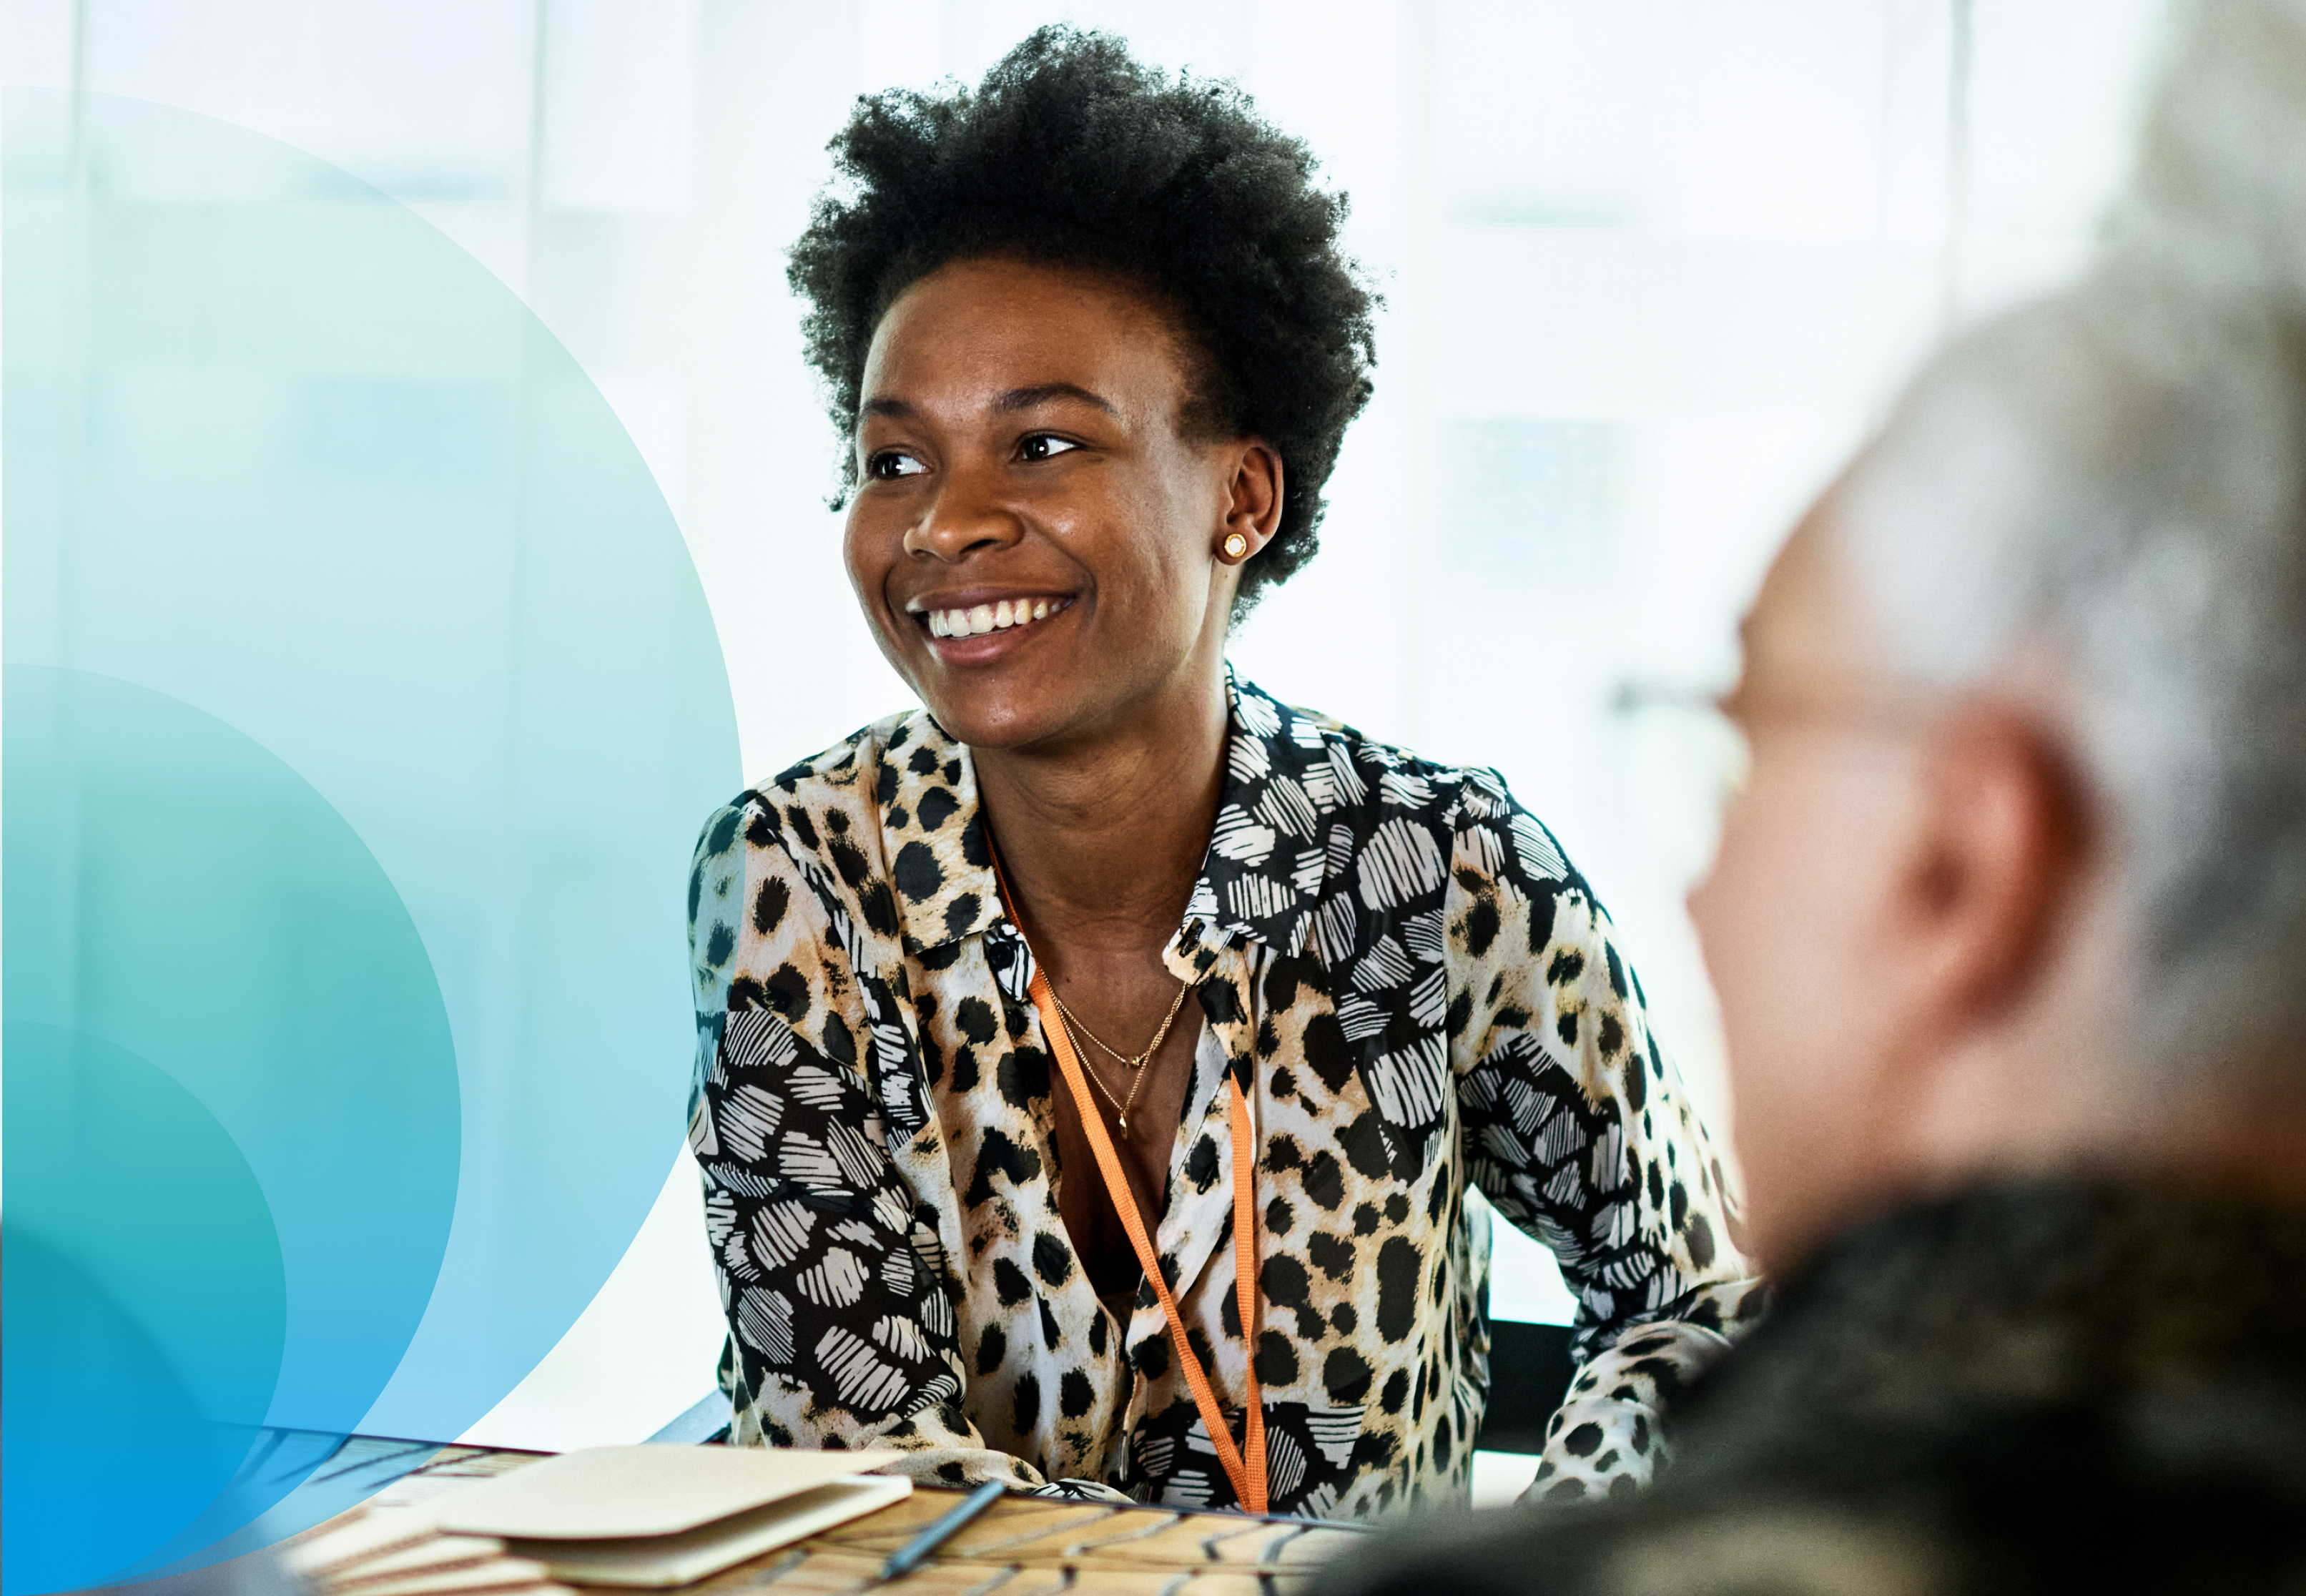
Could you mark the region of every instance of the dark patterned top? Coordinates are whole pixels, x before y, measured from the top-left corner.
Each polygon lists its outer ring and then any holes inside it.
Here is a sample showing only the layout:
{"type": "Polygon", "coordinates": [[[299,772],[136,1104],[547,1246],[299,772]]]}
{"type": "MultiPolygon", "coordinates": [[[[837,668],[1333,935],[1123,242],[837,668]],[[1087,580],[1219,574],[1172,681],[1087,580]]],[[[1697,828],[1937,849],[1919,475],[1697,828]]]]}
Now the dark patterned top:
{"type": "Polygon", "coordinates": [[[2037,1182],[1977,1188],[1902,1209],[1846,1236],[1785,1284],[1769,1321],[1704,1377],[1682,1410],[1679,1455],[1641,1497],[1541,1515],[1431,1515],[1357,1551],[1319,1583],[1322,1596],[1687,1596],[1700,1592],[1800,1592],[1806,1596],[1945,1596],[2028,1592],[2298,1593],[2306,1582],[2306,1205],[2212,1193],[2183,1185],[2037,1182]]]}
{"type": "MultiPolygon", "coordinates": [[[[1552,1250],[1582,1304],[1575,1346],[1589,1361],[1552,1432],[1557,1476],[1617,1487],[1645,1480],[1657,1453],[1657,1391],[1710,1358],[1759,1299],[1730,1243],[1722,1177],[1588,888],[1494,773],[1432,765],[1235,684],[1222,802],[1202,874],[1165,963],[1194,988],[1205,1023],[1155,1242],[1219,1400],[1246,1387],[1230,1259],[1233,1173],[1223,1075],[1237,1071],[1257,1119],[1263,1326],[1253,1354],[1266,1406],[1274,1511],[1364,1517],[1413,1499],[1463,1498],[1487,1391],[1487,1217],[1467,1210],[1466,1182],[1552,1250]]],[[[730,1334],[722,1370],[737,1443],[905,1447],[935,1479],[1065,1481],[1196,1507],[1233,1502],[1149,1289],[1123,1325],[1099,1304],[1059,1214],[1049,1061],[1028,994],[1031,955],[999,906],[968,752],[919,711],[884,721],[734,801],[706,824],[689,889],[699,1042],[690,1131],[730,1334]]]]}

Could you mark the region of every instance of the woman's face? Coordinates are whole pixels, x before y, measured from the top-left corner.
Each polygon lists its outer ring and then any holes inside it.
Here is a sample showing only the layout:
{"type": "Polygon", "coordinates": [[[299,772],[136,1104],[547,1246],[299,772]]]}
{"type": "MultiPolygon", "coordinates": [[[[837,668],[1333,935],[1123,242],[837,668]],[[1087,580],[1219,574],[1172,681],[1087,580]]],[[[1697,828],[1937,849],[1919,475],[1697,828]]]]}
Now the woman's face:
{"type": "Polygon", "coordinates": [[[948,731],[974,747],[1021,747],[1093,736],[1150,712],[1166,694],[1204,691],[1218,669],[1237,570],[1218,553],[1228,531],[1242,530],[1260,548],[1277,518],[1279,461],[1255,441],[1189,442],[1180,424],[1191,392],[1179,331],[1154,303],[1109,276],[995,259],[952,263],[911,286],[880,321],[865,364],[857,446],[861,474],[848,520],[844,553],[851,580],[884,653],[948,731]]]}

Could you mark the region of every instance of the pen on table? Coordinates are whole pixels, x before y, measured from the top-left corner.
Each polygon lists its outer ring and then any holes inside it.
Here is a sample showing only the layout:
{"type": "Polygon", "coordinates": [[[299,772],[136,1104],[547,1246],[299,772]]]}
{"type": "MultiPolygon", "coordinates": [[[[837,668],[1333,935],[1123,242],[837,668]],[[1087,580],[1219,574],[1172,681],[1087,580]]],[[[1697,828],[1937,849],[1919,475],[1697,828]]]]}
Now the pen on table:
{"type": "Polygon", "coordinates": [[[1004,1494],[1004,1485],[995,1480],[979,1486],[960,1503],[891,1555],[879,1572],[878,1583],[890,1583],[910,1572],[1004,1494]]]}

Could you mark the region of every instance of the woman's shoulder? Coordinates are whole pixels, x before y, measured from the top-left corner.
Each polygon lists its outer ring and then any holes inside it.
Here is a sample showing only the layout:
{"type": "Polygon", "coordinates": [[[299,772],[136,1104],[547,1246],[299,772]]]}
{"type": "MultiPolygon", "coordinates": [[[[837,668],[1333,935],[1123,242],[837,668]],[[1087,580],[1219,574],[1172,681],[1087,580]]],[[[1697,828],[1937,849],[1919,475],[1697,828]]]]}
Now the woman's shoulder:
{"type": "Polygon", "coordinates": [[[842,840],[861,840],[879,832],[881,810],[893,796],[900,761],[918,771],[926,762],[932,780],[947,773],[957,786],[963,753],[925,711],[917,709],[889,715],[742,791],[707,816],[697,845],[699,862],[731,854],[741,841],[751,849],[771,849],[796,858],[824,858],[842,840]]]}
{"type": "Polygon", "coordinates": [[[813,920],[807,912],[796,917],[788,911],[814,902],[842,930],[842,945],[852,959],[859,956],[850,934],[894,935],[899,928],[885,843],[901,804],[927,809],[931,785],[967,781],[962,753],[926,713],[918,710],[889,716],[739,794],[708,815],[698,839],[687,892],[691,940],[697,954],[700,1011],[719,1011],[704,1000],[727,990],[733,970],[776,962],[813,920]]]}

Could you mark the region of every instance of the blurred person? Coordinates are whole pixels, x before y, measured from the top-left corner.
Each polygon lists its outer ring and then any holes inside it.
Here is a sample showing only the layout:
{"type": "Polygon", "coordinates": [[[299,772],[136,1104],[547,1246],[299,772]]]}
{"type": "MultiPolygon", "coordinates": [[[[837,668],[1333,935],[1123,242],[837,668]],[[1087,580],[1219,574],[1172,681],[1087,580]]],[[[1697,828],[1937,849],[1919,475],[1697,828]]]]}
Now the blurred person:
{"type": "Polygon", "coordinates": [[[730,1331],[722,1370],[738,1444],[901,1448],[924,1480],[1338,1517],[1464,1498],[1487,1395],[1487,1229],[1468,1185],[1552,1249],[1578,1302],[1582,1390],[1553,1421],[1552,1491],[1630,1489],[1660,1455],[1660,1395],[1720,1350],[1754,1300],[1719,1168],[1591,890],[1492,771],[1438,766],[1264,695],[1226,666],[1230,626],[1311,557],[1340,439],[1371,392],[1372,303],[1337,247],[1345,201],[1315,185],[1313,158],[1228,86],[1156,73],[1108,38],[1054,28],[1032,35],[974,90],[867,97],[833,144],[839,175],[791,258],[809,346],[848,453],[846,564],[867,626],[921,702],[741,795],[705,824],[689,892],[700,1048],[691,1131],[730,1331]]]}
{"type": "Polygon", "coordinates": [[[1743,625],[1744,676],[1724,705],[1751,755],[1711,874],[1690,901],[1722,1004],[1752,1243],[1779,1290],[1773,1317],[1704,1378],[1685,1406],[1678,1459],[1636,1502],[1430,1526],[1328,1577],[1327,1592],[1929,1592],[2085,1589],[2241,1592],[2306,1589],[2306,6],[2225,2],[2200,8],[2158,96],[2135,193],[2090,281],[1971,335],[1932,364],[1783,549],[1743,625]]]}

